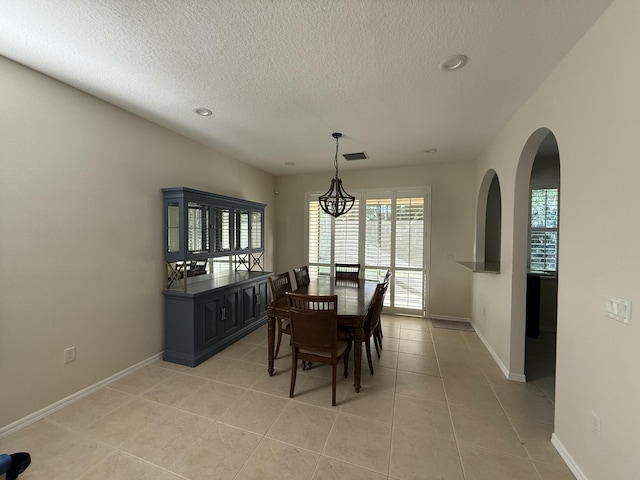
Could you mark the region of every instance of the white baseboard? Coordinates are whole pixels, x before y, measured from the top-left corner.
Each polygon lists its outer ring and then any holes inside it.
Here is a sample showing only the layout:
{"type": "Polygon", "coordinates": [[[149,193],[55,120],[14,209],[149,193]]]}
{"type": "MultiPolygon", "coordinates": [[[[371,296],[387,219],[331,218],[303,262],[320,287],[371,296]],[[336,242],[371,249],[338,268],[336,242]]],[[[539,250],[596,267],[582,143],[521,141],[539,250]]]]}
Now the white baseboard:
{"type": "Polygon", "coordinates": [[[557,436],[554,432],[551,438],[551,442],[567,465],[577,480],[588,480],[587,476],[583,473],[557,436]]]}
{"type": "Polygon", "coordinates": [[[455,321],[466,322],[471,323],[470,319],[466,318],[449,316],[443,315],[431,314],[427,316],[429,317],[429,318],[438,320],[455,321]]]}
{"type": "Polygon", "coordinates": [[[488,342],[484,337],[477,327],[474,322],[471,321],[471,323],[478,336],[481,340],[505,376],[508,380],[520,382],[525,383],[526,379],[525,375],[521,374],[517,374],[511,373],[507,367],[503,363],[499,356],[495,352],[491,346],[488,342]]]}
{"type": "Polygon", "coordinates": [[[160,353],[129,367],[111,376],[96,383],[77,392],[12,423],[0,428],[0,438],[38,421],[47,416],[79,400],[125,376],[153,362],[162,357],[162,351],[160,353]]]}

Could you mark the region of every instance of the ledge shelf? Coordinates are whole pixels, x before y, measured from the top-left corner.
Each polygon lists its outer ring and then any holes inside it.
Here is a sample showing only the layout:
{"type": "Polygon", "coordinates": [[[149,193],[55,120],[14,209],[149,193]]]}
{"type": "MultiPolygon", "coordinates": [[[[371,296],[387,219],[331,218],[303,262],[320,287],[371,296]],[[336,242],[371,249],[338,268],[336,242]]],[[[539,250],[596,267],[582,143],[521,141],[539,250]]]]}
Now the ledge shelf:
{"type": "Polygon", "coordinates": [[[500,263],[494,262],[480,262],[460,261],[455,262],[469,271],[476,273],[481,273],[500,274],[500,263]]]}

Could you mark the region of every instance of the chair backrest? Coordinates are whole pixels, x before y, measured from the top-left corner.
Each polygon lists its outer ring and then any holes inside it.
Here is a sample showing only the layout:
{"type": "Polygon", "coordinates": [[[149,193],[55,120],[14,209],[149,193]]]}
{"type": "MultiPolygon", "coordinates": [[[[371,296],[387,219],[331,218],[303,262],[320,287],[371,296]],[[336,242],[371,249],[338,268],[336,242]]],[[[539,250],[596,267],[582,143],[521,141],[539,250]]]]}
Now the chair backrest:
{"type": "Polygon", "coordinates": [[[390,269],[388,269],[386,273],[384,278],[383,283],[388,283],[392,274],[390,269]]]}
{"type": "Polygon", "coordinates": [[[335,354],[337,349],[337,295],[325,296],[316,296],[290,293],[287,294],[289,305],[289,315],[292,332],[292,346],[301,348],[318,349],[329,351],[335,354]]]}
{"type": "Polygon", "coordinates": [[[307,265],[301,267],[293,269],[294,275],[296,279],[297,287],[309,285],[310,281],[309,271],[307,265]]]}
{"type": "Polygon", "coordinates": [[[285,296],[287,291],[288,292],[293,290],[291,285],[289,271],[281,274],[274,275],[269,277],[269,282],[271,290],[272,296],[272,300],[276,300],[285,296]]]}
{"type": "Polygon", "coordinates": [[[387,270],[386,274],[382,283],[384,285],[383,294],[382,293],[383,299],[382,303],[384,306],[384,298],[386,294],[388,288],[391,275],[392,275],[391,270],[387,270]]]}
{"type": "Polygon", "coordinates": [[[382,309],[386,288],[384,283],[378,283],[376,288],[373,301],[367,313],[363,327],[366,336],[369,336],[373,330],[378,324],[380,320],[380,316],[382,309]]]}
{"type": "Polygon", "coordinates": [[[335,263],[335,279],[359,280],[360,264],[335,263]]]}

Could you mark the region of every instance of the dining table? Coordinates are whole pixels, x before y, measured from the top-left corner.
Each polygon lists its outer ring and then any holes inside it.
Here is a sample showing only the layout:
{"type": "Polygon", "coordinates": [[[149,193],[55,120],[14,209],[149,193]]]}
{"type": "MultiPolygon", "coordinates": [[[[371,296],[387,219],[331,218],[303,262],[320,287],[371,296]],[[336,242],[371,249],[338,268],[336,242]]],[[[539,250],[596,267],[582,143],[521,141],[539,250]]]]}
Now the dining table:
{"type": "MultiPolygon", "coordinates": [[[[326,276],[318,276],[318,278],[310,280],[310,284],[296,288],[295,293],[318,296],[327,295],[337,295],[337,313],[338,329],[350,329],[354,343],[353,349],[354,353],[354,390],[359,393],[361,386],[361,358],[364,333],[363,328],[367,313],[373,301],[378,282],[373,280],[344,280],[326,276]]],[[[276,318],[288,318],[289,314],[288,298],[285,296],[273,301],[267,306],[268,322],[268,372],[271,377],[274,373],[274,359],[276,324],[276,318]]]]}

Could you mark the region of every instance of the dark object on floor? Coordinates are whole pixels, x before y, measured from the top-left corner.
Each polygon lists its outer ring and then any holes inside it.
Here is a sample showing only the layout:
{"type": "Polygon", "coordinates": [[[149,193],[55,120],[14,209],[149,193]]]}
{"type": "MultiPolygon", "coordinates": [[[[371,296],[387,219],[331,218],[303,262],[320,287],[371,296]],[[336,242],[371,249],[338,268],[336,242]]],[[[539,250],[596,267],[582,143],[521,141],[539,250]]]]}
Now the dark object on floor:
{"type": "Polygon", "coordinates": [[[15,480],[19,474],[23,473],[30,464],[31,462],[30,454],[25,452],[19,452],[10,455],[6,454],[0,454],[0,474],[6,473],[6,480],[15,480]]]}
{"type": "Polygon", "coordinates": [[[431,319],[433,326],[437,328],[449,329],[456,330],[473,332],[475,331],[469,322],[463,321],[439,320],[435,319],[431,319]]]}

